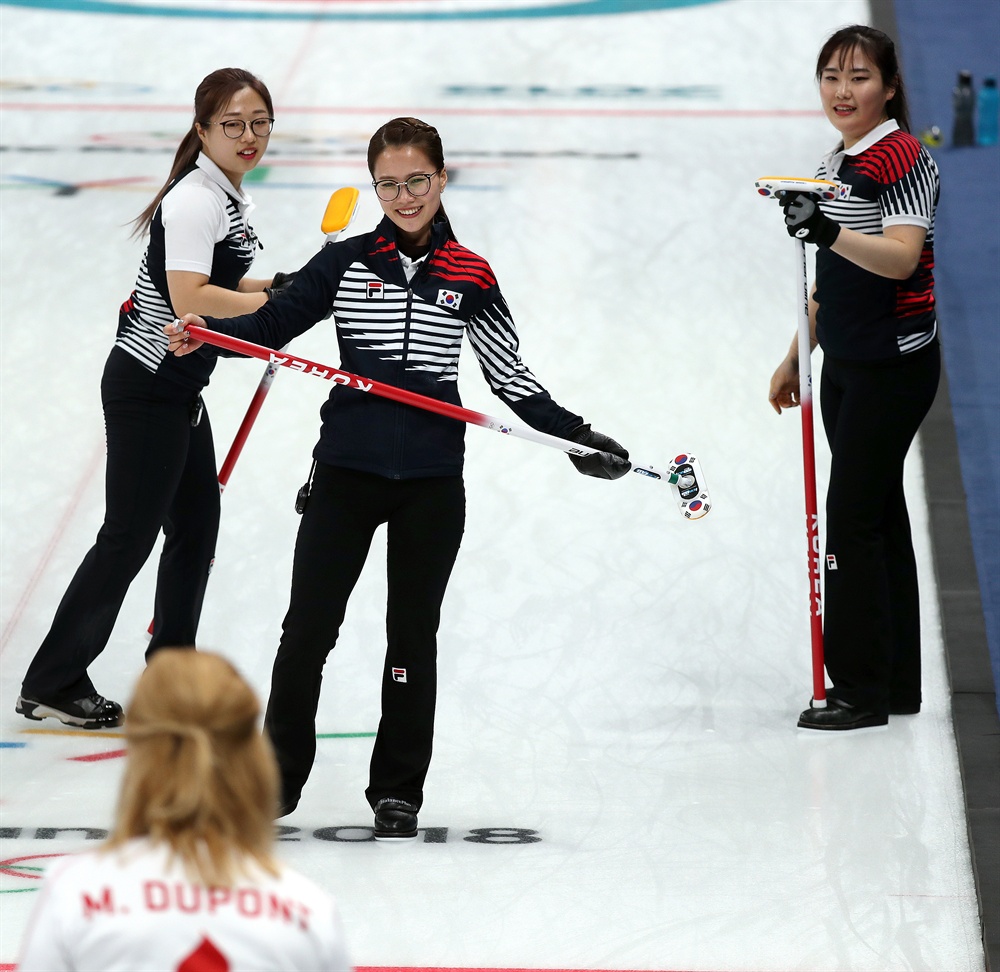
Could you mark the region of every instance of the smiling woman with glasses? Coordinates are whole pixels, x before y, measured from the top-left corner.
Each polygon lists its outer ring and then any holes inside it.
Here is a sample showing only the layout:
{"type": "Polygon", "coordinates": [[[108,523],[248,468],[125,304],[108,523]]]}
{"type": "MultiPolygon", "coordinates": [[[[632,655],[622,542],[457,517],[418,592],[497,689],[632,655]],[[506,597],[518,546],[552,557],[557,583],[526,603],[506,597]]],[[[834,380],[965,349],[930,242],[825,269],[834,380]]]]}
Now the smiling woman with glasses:
{"type": "Polygon", "coordinates": [[[211,428],[201,395],[216,360],[201,355],[181,360],[169,354],[160,328],[180,314],[196,312],[227,316],[256,310],[269,298],[265,288],[283,287],[290,275],[255,280],[247,277],[258,244],[247,218],[252,205],[240,182],[264,156],[273,122],[273,106],[267,87],[250,72],[226,67],[207,76],[196,90],[193,122],[181,142],[166,182],[136,221],[136,234],[150,234],[133,291],[120,310],[117,339],[107,361],[101,386],[107,436],[106,514],[96,541],[76,573],[25,676],[15,709],[30,720],[52,717],[71,725],[94,728],[120,724],[122,707],[99,694],[86,671],[107,644],[127,590],[163,531],[165,538],[157,579],[154,622],[147,655],[165,645],[194,644],[219,526],[219,492],[211,428]]]}
{"type": "MultiPolygon", "coordinates": [[[[414,839],[432,750],[436,687],[437,632],[442,603],[464,533],[464,423],[337,385],[323,407],[321,431],[308,484],[297,507],[303,515],[295,546],[291,596],[273,669],[265,724],[277,754],[282,786],[282,816],[295,810],[316,754],[316,717],[323,671],[377,528],[387,524],[387,645],[381,681],[382,714],[371,759],[366,797],[374,812],[374,838],[382,840],[414,839]]],[[[616,440],[593,430],[579,415],[557,404],[520,358],[516,327],[489,263],[457,242],[440,200],[449,180],[438,130],[416,118],[397,118],[383,125],[369,141],[368,166],[384,217],[373,231],[326,246],[298,273],[292,299],[271,302],[253,314],[227,320],[186,316],[185,321],[276,348],[332,315],[344,369],[458,406],[459,355],[466,335],[490,388],[526,425],[601,450],[572,460],[579,473],[614,480],[629,472],[628,453],[616,440]]],[[[176,354],[185,355],[199,347],[179,322],[164,329],[176,354]]]]}

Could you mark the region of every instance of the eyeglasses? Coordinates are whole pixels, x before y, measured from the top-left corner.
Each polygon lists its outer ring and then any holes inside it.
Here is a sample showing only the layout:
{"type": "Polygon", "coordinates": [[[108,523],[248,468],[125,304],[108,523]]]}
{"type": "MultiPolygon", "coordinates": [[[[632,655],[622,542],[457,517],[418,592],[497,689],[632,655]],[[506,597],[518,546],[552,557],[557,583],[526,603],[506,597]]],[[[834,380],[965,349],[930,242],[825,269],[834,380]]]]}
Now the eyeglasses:
{"type": "Polygon", "coordinates": [[[425,195],[429,192],[432,177],[441,171],[437,169],[434,173],[418,174],[412,176],[404,182],[398,182],[386,179],[377,181],[373,180],[372,184],[379,198],[384,201],[393,201],[399,196],[401,188],[405,186],[410,195],[416,197],[425,195]]]}
{"type": "Polygon", "coordinates": [[[222,122],[213,123],[207,121],[206,125],[214,124],[221,126],[225,135],[232,140],[242,137],[248,125],[255,136],[260,137],[266,137],[271,133],[275,119],[271,117],[258,117],[248,122],[242,119],[228,119],[222,122]]]}

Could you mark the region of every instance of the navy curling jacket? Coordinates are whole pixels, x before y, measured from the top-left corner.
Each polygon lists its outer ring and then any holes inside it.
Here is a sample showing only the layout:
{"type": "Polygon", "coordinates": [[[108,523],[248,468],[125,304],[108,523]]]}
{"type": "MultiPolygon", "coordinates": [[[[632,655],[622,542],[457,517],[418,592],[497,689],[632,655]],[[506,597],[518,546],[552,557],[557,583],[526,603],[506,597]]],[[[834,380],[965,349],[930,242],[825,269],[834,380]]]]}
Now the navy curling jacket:
{"type": "MultiPolygon", "coordinates": [[[[557,405],[520,359],[516,330],[489,263],[452,239],[443,217],[433,223],[431,251],[408,284],[397,248],[395,224],[386,216],[373,232],[324,246],[304,267],[287,290],[254,313],[227,319],[205,318],[210,329],[277,350],[318,322],[335,328],[342,368],[357,375],[461,406],[457,383],[462,334],[467,334],[489,386],[528,426],[563,438],[583,422],[581,417],[557,405]]],[[[323,463],[400,479],[461,474],[463,464],[465,423],[337,384],[321,409],[321,434],[312,456],[323,463]]]]}

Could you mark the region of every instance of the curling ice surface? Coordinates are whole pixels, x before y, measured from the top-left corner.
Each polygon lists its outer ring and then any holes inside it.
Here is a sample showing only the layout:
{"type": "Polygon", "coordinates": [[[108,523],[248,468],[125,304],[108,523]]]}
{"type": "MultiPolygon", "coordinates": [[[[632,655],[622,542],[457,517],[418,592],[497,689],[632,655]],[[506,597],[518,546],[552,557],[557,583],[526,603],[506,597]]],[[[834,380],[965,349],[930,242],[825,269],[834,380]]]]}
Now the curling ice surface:
{"type": "MultiPolygon", "coordinates": [[[[793,4],[739,0],[617,16],[419,22],[198,20],[4,8],[0,46],[6,75],[34,88],[5,92],[2,215],[0,277],[3,653],[0,671],[0,822],[5,859],[73,851],[109,825],[121,766],[119,737],[34,735],[12,711],[22,674],[101,519],[103,447],[99,376],[142,252],[123,228],[162,182],[198,80],[218,65],[218,43],[266,76],[279,109],[271,151],[253,184],[258,276],[300,267],[323,242],[320,217],[338,183],[363,188],[353,233],[369,229],[381,215],[363,159],[368,135],[391,115],[420,113],[441,128],[451,175],[446,204],[460,240],[489,259],[518,324],[524,360],[558,401],[664,468],[683,446],[703,460],[716,508],[694,528],[665,503],[661,484],[586,479],[555,451],[470,430],[467,439],[468,529],[441,618],[436,746],[416,843],[400,855],[375,844],[363,792],[379,704],[385,608],[384,537],[378,536],[325,672],[316,768],[297,810],[282,821],[280,854],[338,894],[357,965],[637,969],[982,970],[983,960],[942,659],[919,462],[914,455],[906,472],[924,596],[925,704],[920,716],[895,720],[880,737],[803,744],[793,725],[810,692],[807,567],[803,550],[799,423],[772,414],[765,389],[796,322],[785,231],[748,191],[756,171],[810,171],[832,139],[815,101],[809,39],[869,15],[861,0],[793,4]],[[82,86],[49,86],[43,64],[82,86]],[[615,99],[579,92],[618,85],[615,99]],[[390,50],[395,70],[370,70],[390,50]],[[621,84],[654,94],[621,96],[621,84]]],[[[229,654],[265,696],[289,588],[297,490],[307,476],[327,385],[281,368],[224,495],[222,529],[200,634],[203,646],[229,654]]],[[[141,667],[156,567],[151,561],[133,586],[108,649],[91,669],[100,692],[124,702],[141,667]]],[[[221,455],[229,445],[261,374],[258,361],[222,360],[205,395],[221,455]]],[[[6,894],[0,962],[12,963],[34,894],[6,894]]],[[[461,389],[468,407],[499,410],[471,356],[462,356],[461,389]]],[[[294,355],[336,363],[331,321],[295,340],[294,355]]],[[[29,871],[0,874],[0,891],[34,887],[29,871]]]]}

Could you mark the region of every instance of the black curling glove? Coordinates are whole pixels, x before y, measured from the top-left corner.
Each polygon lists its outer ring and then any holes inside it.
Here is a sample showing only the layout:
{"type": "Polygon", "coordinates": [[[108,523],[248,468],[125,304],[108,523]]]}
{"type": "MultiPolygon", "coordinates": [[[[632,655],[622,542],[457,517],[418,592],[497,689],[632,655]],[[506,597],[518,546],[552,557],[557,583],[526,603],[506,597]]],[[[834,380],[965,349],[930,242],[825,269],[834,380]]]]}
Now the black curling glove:
{"type": "Polygon", "coordinates": [[[786,231],[793,238],[828,248],[833,245],[840,233],[840,225],[825,215],[811,194],[791,191],[784,191],[780,197],[780,204],[785,214],[786,231]]]}
{"type": "Polygon", "coordinates": [[[270,287],[264,288],[269,300],[273,299],[280,294],[287,290],[293,281],[297,272],[284,273],[280,271],[274,274],[270,287]]]}
{"type": "Polygon", "coordinates": [[[592,430],[590,424],[583,424],[572,431],[568,437],[572,441],[600,451],[586,456],[569,455],[570,460],[579,472],[585,475],[611,480],[619,479],[630,471],[631,465],[628,461],[629,452],[611,437],[592,430]]]}

